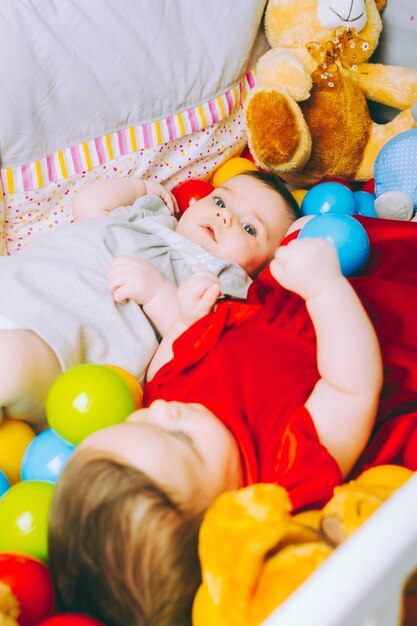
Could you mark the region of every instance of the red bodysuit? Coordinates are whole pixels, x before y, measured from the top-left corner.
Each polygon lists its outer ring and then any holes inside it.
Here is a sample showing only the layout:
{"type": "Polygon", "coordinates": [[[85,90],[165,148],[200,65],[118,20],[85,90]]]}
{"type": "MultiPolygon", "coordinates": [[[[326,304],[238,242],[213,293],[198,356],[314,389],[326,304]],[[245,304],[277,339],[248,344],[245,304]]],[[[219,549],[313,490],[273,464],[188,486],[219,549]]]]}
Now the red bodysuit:
{"type": "MultiPolygon", "coordinates": [[[[145,387],[145,405],[158,398],[203,404],[227,425],[236,438],[241,452],[246,484],[257,482],[275,482],[287,488],[295,509],[321,504],[331,496],[333,487],[343,481],[337,463],[320,443],[310,416],[304,405],[319,377],[317,369],[315,334],[303,299],[279,286],[267,270],[251,285],[247,303],[229,301],[220,303],[216,310],[197,322],[174,343],[174,358],[162,368],[145,387]]],[[[417,224],[358,217],[366,228],[371,242],[371,257],[361,276],[350,280],[377,329],[383,357],[385,381],[373,434],[352,475],[369,466],[385,463],[401,463],[417,470],[417,445],[410,449],[417,430],[417,224]]]]}

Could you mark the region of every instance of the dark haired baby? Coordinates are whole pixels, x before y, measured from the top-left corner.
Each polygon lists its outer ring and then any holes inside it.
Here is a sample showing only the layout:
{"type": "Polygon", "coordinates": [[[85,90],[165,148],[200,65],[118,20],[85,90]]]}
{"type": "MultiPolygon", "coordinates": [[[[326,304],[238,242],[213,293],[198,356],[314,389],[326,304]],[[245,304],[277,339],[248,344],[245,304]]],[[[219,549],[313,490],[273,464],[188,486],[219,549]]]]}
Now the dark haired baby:
{"type": "Polygon", "coordinates": [[[95,182],[77,193],[73,209],[75,223],[60,227],[36,238],[18,254],[0,258],[0,354],[0,413],[7,417],[25,420],[40,428],[44,425],[45,397],[52,382],[63,371],[80,363],[109,363],[125,368],[141,380],[158,345],[159,336],[163,336],[176,315],[176,286],[196,271],[209,270],[219,278],[223,293],[244,298],[251,280],[269,261],[297,212],[295,200],[278,178],[258,172],[250,172],[236,176],[190,207],[178,221],[173,215],[176,211],[176,200],[160,183],[134,178],[116,178],[95,182]]]}

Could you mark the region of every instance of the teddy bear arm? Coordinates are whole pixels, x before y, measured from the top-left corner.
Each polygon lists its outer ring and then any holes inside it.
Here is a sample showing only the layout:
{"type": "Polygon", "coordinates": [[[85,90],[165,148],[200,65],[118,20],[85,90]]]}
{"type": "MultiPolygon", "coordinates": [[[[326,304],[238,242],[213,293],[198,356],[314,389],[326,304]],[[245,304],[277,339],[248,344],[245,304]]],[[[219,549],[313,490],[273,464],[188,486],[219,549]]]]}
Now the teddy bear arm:
{"type": "Polygon", "coordinates": [[[357,72],[352,72],[352,75],[356,80],[364,92],[367,98],[377,102],[403,110],[410,108],[417,99],[417,71],[409,68],[376,64],[364,63],[359,66],[357,72]]]}
{"type": "Polygon", "coordinates": [[[260,484],[234,492],[228,492],[222,495],[206,514],[200,531],[199,544],[199,554],[202,567],[203,582],[215,605],[229,626],[244,624],[251,598],[264,563],[265,555],[285,534],[290,521],[289,511],[291,507],[287,494],[283,489],[275,485],[264,485],[260,484]]]}
{"type": "Polygon", "coordinates": [[[273,88],[285,89],[291,98],[298,102],[308,99],[312,86],[311,72],[314,68],[314,63],[309,55],[303,51],[298,49],[290,50],[283,48],[275,48],[270,50],[262,56],[258,62],[257,69],[257,80],[258,86],[266,89],[273,88]]]}

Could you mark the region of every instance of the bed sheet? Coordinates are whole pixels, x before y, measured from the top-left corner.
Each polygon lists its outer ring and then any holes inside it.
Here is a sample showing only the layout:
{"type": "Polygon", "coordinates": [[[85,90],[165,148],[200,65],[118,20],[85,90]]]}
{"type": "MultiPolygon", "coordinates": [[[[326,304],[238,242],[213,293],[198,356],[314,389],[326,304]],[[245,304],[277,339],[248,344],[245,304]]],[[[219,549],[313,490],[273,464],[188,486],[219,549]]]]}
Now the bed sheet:
{"type": "Polygon", "coordinates": [[[0,5],[0,56],[7,60],[0,73],[0,156],[1,206],[0,248],[2,253],[13,253],[37,234],[69,220],[72,194],[90,180],[104,176],[150,176],[171,186],[187,177],[206,177],[224,160],[242,149],[245,142],[241,106],[247,90],[254,84],[251,70],[268,46],[260,27],[266,0],[245,0],[245,11],[241,11],[241,0],[212,0],[209,4],[204,0],[166,0],[152,4],[145,0],[45,0],[31,4],[23,0],[4,0],[0,5]]]}

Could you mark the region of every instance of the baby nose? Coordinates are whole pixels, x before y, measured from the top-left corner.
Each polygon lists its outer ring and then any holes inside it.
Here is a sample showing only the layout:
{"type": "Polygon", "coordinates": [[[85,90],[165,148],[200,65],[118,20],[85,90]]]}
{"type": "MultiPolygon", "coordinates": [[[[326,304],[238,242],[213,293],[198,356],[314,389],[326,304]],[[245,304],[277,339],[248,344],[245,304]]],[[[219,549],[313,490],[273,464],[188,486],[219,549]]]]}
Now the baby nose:
{"type": "Polygon", "coordinates": [[[232,215],[230,211],[227,208],[223,207],[224,208],[219,208],[216,212],[216,216],[221,222],[225,227],[229,227],[232,223],[232,215]]]}

